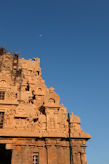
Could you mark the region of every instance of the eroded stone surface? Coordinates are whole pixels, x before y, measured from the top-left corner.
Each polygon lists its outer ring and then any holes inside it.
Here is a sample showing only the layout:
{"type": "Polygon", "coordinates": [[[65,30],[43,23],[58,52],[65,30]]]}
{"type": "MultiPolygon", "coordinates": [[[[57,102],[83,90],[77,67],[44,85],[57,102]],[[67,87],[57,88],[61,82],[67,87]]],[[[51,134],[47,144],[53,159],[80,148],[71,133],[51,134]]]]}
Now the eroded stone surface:
{"type": "MultiPolygon", "coordinates": [[[[27,60],[23,58],[19,59],[16,54],[12,56],[9,52],[3,52],[0,56],[0,107],[1,119],[0,121],[3,127],[1,125],[0,131],[1,143],[6,144],[7,148],[13,150],[12,159],[12,164],[32,164],[32,156],[33,152],[38,152],[38,162],[42,164],[46,163],[51,164],[70,164],[69,139],[69,124],[67,116],[67,110],[62,103],[60,105],[60,98],[56,92],[55,94],[54,88],[47,88],[44,81],[41,77],[40,59],[36,58],[27,60]],[[28,157],[28,161],[24,157],[22,153],[28,157]],[[19,161],[18,155],[21,159],[19,161]],[[20,144],[20,147],[16,146],[20,144]],[[65,154],[68,156],[65,158],[65,154]],[[1,120],[3,116],[3,121],[1,120]],[[11,140],[8,138],[11,137],[11,140]],[[34,140],[37,138],[37,141],[34,140]],[[24,144],[27,142],[27,145],[24,144]],[[58,155],[59,152],[60,158],[58,155]]],[[[72,152],[72,164],[86,164],[85,149],[85,141],[90,138],[90,135],[85,133],[80,126],[80,118],[76,116],[72,113],[70,116],[70,132],[72,152]]]]}

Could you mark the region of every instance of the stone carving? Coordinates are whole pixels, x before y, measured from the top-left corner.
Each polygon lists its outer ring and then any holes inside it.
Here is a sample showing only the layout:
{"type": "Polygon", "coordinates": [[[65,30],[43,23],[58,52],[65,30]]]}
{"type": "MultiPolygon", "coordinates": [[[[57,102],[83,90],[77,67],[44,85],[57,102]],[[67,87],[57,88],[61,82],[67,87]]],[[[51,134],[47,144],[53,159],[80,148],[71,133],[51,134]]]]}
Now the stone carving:
{"type": "MultiPolygon", "coordinates": [[[[59,135],[67,134],[68,130],[68,120],[66,115],[67,111],[64,105],[59,104],[60,100],[59,96],[54,92],[54,88],[47,88],[41,76],[40,59],[38,58],[31,59],[27,60],[23,58],[19,59],[17,68],[18,70],[22,70],[21,73],[16,76],[16,82],[14,86],[13,83],[13,78],[11,79],[11,75],[11,74],[6,77],[3,79],[4,70],[5,72],[7,69],[10,74],[13,68],[12,64],[13,60],[13,55],[12,57],[10,53],[6,53],[1,56],[0,57],[0,61],[4,61],[2,63],[2,70],[0,74],[0,87],[4,87],[5,93],[6,91],[6,95],[5,99],[7,100],[7,103],[9,99],[11,104],[15,104],[13,103],[17,104],[17,106],[12,112],[11,108],[5,113],[6,117],[4,118],[8,121],[5,122],[5,126],[14,130],[14,128],[21,129],[34,129],[34,131],[38,131],[35,129],[40,129],[41,133],[41,129],[46,130],[46,133],[48,133],[47,130],[49,130],[49,135],[52,134],[53,136],[53,129],[54,131],[54,135],[55,137],[55,132],[60,134],[59,135]],[[11,80],[10,80],[8,84],[8,81],[9,77],[11,80]],[[11,125],[10,123],[11,120],[11,125]],[[51,129],[51,134],[50,132],[51,129]]],[[[80,133],[84,133],[83,132],[80,127],[80,119],[72,113],[70,117],[71,125],[71,136],[75,133],[80,136],[80,133]]],[[[43,131],[42,134],[43,136],[43,131]]]]}
{"type": "MultiPolygon", "coordinates": [[[[23,58],[17,60],[17,57],[15,62],[12,61],[16,58],[7,52],[0,56],[0,65],[1,63],[0,72],[0,91],[5,92],[5,97],[0,98],[0,111],[4,112],[4,117],[3,128],[0,129],[0,135],[14,137],[12,136],[20,137],[18,136],[27,137],[27,136],[36,138],[38,137],[59,138],[66,138],[67,140],[63,145],[65,144],[67,145],[69,134],[69,126],[70,128],[70,136],[72,139],[79,138],[81,143],[82,139],[86,140],[90,138],[90,135],[85,133],[80,126],[80,118],[76,116],[72,113],[70,116],[70,127],[69,122],[67,116],[67,110],[62,103],[60,105],[60,98],[56,92],[55,94],[54,88],[47,88],[44,81],[41,77],[40,59],[38,58],[29,59],[27,60],[23,58]],[[7,132],[8,129],[9,135],[7,132]]],[[[75,153],[78,153],[77,148],[75,153]]],[[[64,149],[61,147],[62,151],[64,149]]],[[[84,151],[80,149],[79,151],[84,151]]],[[[56,141],[58,146],[58,142],[56,141]]],[[[76,140],[74,143],[76,144],[76,140]]],[[[76,154],[75,157],[76,160],[76,154]]],[[[75,152],[75,147],[74,150],[75,152]]]]}
{"type": "Polygon", "coordinates": [[[0,55],[1,68],[2,73],[3,72],[10,73],[12,69],[12,58],[11,54],[7,52],[8,53],[6,53],[1,56],[0,55]]]}

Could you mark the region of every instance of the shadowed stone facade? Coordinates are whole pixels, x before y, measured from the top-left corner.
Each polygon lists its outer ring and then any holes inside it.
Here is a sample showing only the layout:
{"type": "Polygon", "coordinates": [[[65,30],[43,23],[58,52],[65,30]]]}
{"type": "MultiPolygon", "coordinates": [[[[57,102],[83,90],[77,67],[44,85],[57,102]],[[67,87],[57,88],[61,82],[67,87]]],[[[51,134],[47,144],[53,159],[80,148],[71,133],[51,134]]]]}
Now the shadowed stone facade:
{"type": "Polygon", "coordinates": [[[40,59],[36,58],[27,60],[23,58],[19,58],[17,54],[11,55],[8,51],[7,53],[4,49],[0,49],[0,164],[87,164],[85,151],[86,145],[86,140],[90,139],[90,135],[85,133],[80,126],[80,118],[71,113],[71,114],[68,120],[67,115],[67,111],[63,104],[59,104],[60,100],[59,96],[55,93],[54,88],[47,88],[44,81],[41,77],[40,59]]]}

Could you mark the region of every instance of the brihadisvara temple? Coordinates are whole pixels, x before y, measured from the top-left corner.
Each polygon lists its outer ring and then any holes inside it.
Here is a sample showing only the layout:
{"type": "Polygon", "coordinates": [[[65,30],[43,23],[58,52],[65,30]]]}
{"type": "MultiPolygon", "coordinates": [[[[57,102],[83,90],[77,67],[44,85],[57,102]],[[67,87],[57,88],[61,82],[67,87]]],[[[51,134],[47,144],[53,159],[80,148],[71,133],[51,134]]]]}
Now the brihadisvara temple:
{"type": "Polygon", "coordinates": [[[54,88],[47,88],[44,81],[41,77],[40,59],[38,58],[29,59],[19,58],[19,55],[15,53],[11,54],[3,48],[0,48],[0,164],[87,164],[86,155],[85,148],[86,150],[86,141],[92,137],[83,131],[80,126],[80,118],[72,113],[69,115],[66,109],[63,104],[60,104],[60,98],[56,92],[55,94],[54,88]]]}

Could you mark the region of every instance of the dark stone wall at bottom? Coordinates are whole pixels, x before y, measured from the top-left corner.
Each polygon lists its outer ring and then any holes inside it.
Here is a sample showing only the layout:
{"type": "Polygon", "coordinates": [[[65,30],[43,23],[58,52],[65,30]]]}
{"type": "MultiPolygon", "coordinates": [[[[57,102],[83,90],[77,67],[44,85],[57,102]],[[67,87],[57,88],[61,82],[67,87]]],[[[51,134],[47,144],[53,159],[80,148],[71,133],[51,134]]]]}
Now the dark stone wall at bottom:
{"type": "MultiPolygon", "coordinates": [[[[8,152],[12,152],[11,161],[10,163],[5,163],[7,164],[33,164],[33,160],[36,160],[37,157],[37,164],[87,164],[86,158],[85,147],[86,149],[85,140],[83,139],[71,139],[71,145],[72,153],[71,155],[72,163],[70,163],[70,154],[69,143],[68,139],[54,138],[36,139],[25,139],[20,138],[15,139],[12,139],[11,144],[5,143],[8,150],[5,151],[8,152]],[[35,159],[34,157],[35,155],[35,159]]],[[[0,164],[4,164],[4,163],[0,163],[0,164]]],[[[9,153],[8,156],[9,158],[9,153]]]]}

